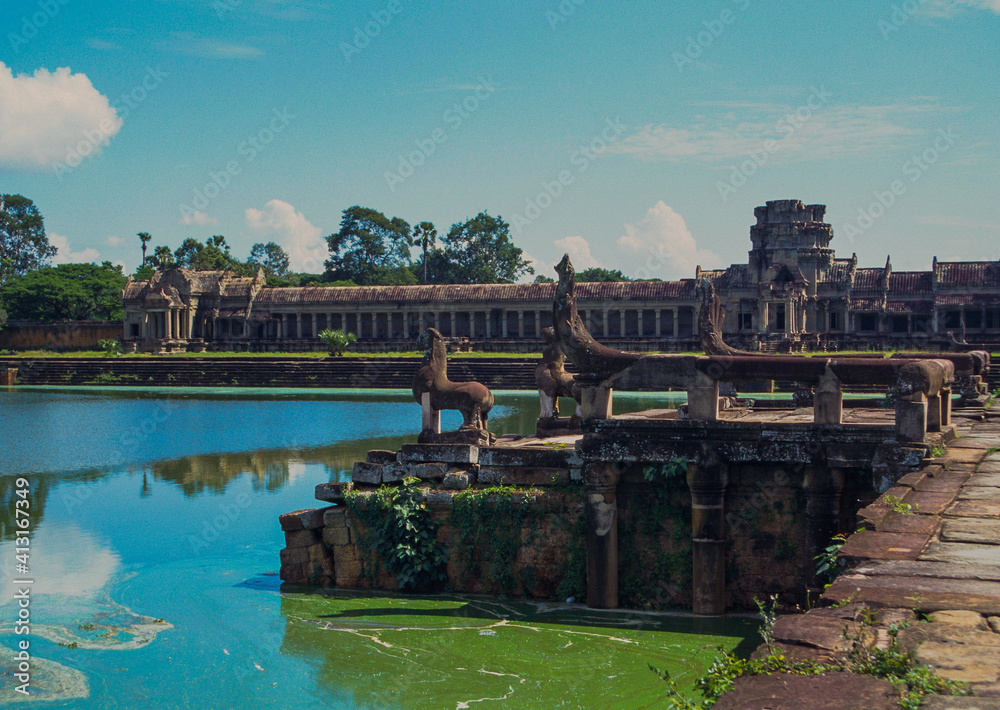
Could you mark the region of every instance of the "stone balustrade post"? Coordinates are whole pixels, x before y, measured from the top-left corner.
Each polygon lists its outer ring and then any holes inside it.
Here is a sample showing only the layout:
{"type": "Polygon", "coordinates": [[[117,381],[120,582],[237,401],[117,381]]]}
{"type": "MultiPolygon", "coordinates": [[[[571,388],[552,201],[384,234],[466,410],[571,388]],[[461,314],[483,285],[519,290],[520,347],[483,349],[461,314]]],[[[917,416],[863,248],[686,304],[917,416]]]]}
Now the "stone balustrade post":
{"type": "Polygon", "coordinates": [[[422,420],[421,432],[441,433],[441,418],[440,411],[432,407],[430,400],[430,392],[425,392],[421,394],[422,420]]]}
{"type": "Polygon", "coordinates": [[[692,498],[692,575],[693,613],[701,615],[717,615],[726,612],[725,573],[726,555],[724,498],[728,481],[728,467],[718,456],[710,444],[706,443],[702,446],[698,464],[688,464],[687,479],[692,498]]]}
{"type": "Polygon", "coordinates": [[[928,404],[925,395],[920,392],[909,395],[897,396],[895,404],[895,425],[896,435],[899,442],[914,442],[923,443],[927,432],[928,404]]]}
{"type": "Polygon", "coordinates": [[[608,419],[612,417],[613,390],[609,387],[601,387],[593,383],[584,383],[578,375],[578,379],[581,383],[581,408],[583,420],[600,419],[608,419]]]}
{"type": "Polygon", "coordinates": [[[719,417],[719,388],[718,381],[701,372],[697,372],[687,391],[688,397],[688,415],[690,419],[702,421],[717,421],[719,417]]]}
{"type": "Polygon", "coordinates": [[[831,424],[838,425],[842,423],[843,403],[842,392],[839,378],[832,372],[827,362],[826,370],[820,378],[814,394],[814,423],[819,424],[831,424]]]}

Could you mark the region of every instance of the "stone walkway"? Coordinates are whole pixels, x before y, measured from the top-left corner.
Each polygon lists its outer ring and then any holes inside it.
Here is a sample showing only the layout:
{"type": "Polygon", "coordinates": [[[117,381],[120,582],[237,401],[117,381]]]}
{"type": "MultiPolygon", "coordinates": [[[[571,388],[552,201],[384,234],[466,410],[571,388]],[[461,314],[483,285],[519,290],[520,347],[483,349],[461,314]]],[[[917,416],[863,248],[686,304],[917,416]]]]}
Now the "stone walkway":
{"type": "MultiPolygon", "coordinates": [[[[929,696],[922,706],[936,710],[1000,710],[1000,410],[985,411],[983,421],[955,418],[959,437],[949,442],[945,454],[905,477],[859,514],[867,529],[851,536],[840,552],[856,565],[827,588],[822,599],[844,605],[838,609],[817,609],[803,615],[779,618],[774,630],[778,646],[794,657],[824,660],[844,652],[843,630],[865,606],[874,611],[871,643],[886,646],[888,625],[905,621],[898,640],[921,664],[933,666],[941,677],[969,682],[976,694],[968,697],[929,696]],[[927,617],[918,622],[916,612],[927,617]]],[[[831,710],[898,707],[889,696],[880,695],[878,681],[831,673],[822,680],[780,675],[740,680],[718,704],[718,708],[827,708],[831,710]]]]}

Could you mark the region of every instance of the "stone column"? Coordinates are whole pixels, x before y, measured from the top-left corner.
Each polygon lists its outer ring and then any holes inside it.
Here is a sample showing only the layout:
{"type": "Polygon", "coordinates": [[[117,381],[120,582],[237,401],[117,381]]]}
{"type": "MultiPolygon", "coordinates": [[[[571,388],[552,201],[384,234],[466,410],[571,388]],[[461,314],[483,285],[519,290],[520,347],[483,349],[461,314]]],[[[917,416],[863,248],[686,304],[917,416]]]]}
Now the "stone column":
{"type": "Polygon", "coordinates": [[[608,419],[612,417],[613,394],[612,388],[599,386],[601,377],[582,373],[575,377],[581,386],[581,415],[583,420],[600,419],[608,419]]]}
{"type": "Polygon", "coordinates": [[[897,440],[901,443],[923,443],[927,429],[928,408],[927,399],[923,393],[918,392],[907,396],[897,396],[895,404],[895,413],[896,417],[895,426],[897,440]]]}
{"type": "Polygon", "coordinates": [[[662,336],[661,309],[657,308],[655,311],[655,334],[658,338],[662,336]]]}
{"type": "Polygon", "coordinates": [[[440,332],[440,312],[436,311],[433,313],[434,323],[434,328],[440,332]]]}
{"type": "Polygon", "coordinates": [[[173,337],[172,332],[172,326],[173,314],[172,310],[168,308],[164,313],[165,327],[165,338],[169,340],[173,337]]]}
{"type": "Polygon", "coordinates": [[[518,314],[518,338],[523,340],[524,336],[524,311],[519,309],[518,314]]]}
{"type": "Polygon", "coordinates": [[[492,320],[490,311],[486,311],[484,315],[485,315],[485,335],[487,339],[492,338],[492,326],[491,322],[492,320]]]}
{"type": "Polygon", "coordinates": [[[317,314],[312,312],[311,317],[311,326],[312,324],[311,336],[314,340],[317,336],[317,314]]]}
{"type": "Polygon", "coordinates": [[[609,316],[609,309],[602,309],[602,337],[608,338],[609,333],[609,316]]]}
{"type": "Polygon", "coordinates": [[[296,314],[296,328],[295,339],[303,339],[303,327],[302,327],[304,316],[301,312],[296,314]]]}
{"type": "Polygon", "coordinates": [[[843,403],[841,386],[839,380],[831,370],[828,362],[825,372],[820,378],[814,394],[814,423],[819,424],[833,424],[838,425],[842,423],[842,417],[843,403]]]}
{"type": "Polygon", "coordinates": [[[719,388],[718,381],[701,372],[697,372],[687,391],[688,395],[688,414],[691,420],[710,421],[716,421],[719,417],[719,388]]]}
{"type": "Polygon", "coordinates": [[[829,467],[824,465],[806,465],[803,486],[806,496],[806,503],[808,558],[811,560],[829,545],[831,538],[839,532],[840,506],[841,495],[844,487],[844,473],[842,469],[829,467]]]}
{"type": "Polygon", "coordinates": [[[643,325],[644,321],[643,314],[643,308],[641,307],[637,309],[637,333],[638,337],[644,337],[644,330],[643,325]]]}
{"type": "Polygon", "coordinates": [[[584,465],[583,474],[586,499],[585,503],[587,562],[587,603],[590,608],[610,609],[618,607],[618,558],[616,490],[619,478],[619,464],[612,462],[594,462],[584,465]]]}
{"type": "Polygon", "coordinates": [[[502,337],[507,340],[508,337],[508,314],[506,310],[501,312],[501,323],[502,337]]]}
{"type": "Polygon", "coordinates": [[[757,328],[759,334],[766,334],[769,330],[770,325],[769,320],[769,304],[766,300],[760,303],[760,316],[757,328]]]}
{"type": "Polygon", "coordinates": [[[457,337],[457,313],[453,310],[450,314],[450,332],[452,338],[457,337]]]}
{"type": "Polygon", "coordinates": [[[719,458],[711,444],[702,443],[698,464],[688,464],[687,479],[692,498],[692,591],[693,597],[692,612],[701,615],[716,615],[724,613],[726,608],[725,580],[725,524],[724,501],[728,478],[728,467],[719,458]]]}

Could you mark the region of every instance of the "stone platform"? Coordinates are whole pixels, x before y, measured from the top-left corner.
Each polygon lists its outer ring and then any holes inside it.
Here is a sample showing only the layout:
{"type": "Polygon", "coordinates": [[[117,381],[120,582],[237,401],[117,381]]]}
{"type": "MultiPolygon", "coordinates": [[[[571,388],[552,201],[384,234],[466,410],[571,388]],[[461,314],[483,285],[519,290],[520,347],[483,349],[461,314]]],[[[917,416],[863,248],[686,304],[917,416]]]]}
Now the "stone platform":
{"type": "MultiPolygon", "coordinates": [[[[1000,412],[995,407],[976,417],[955,418],[958,437],[921,469],[903,477],[871,505],[858,512],[864,528],[851,536],[840,551],[854,566],[826,589],[821,599],[846,606],[814,610],[802,615],[781,617],[775,627],[775,641],[788,655],[822,661],[845,652],[843,629],[867,607],[875,621],[869,633],[884,636],[889,623],[905,622],[898,639],[920,664],[932,666],[941,677],[969,683],[974,693],[971,697],[930,696],[921,707],[960,710],[1000,710],[1000,412]]],[[[856,678],[843,674],[789,678],[779,675],[743,679],[715,706],[721,708],[762,708],[821,707],[833,710],[853,710],[859,707],[894,707],[872,683],[859,691],[856,678]],[[823,697],[822,704],[795,705],[796,699],[823,697]],[[858,697],[870,698],[870,704],[858,705],[858,697]]]]}

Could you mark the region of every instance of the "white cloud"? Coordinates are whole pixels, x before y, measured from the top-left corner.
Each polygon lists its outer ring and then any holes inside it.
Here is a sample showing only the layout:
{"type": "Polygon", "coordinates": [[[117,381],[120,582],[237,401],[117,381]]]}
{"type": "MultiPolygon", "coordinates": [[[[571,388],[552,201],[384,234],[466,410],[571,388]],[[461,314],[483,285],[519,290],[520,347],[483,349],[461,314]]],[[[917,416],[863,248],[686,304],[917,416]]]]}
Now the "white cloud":
{"type": "Polygon", "coordinates": [[[682,216],[661,200],[651,207],[639,222],[625,224],[625,233],[617,241],[618,252],[622,259],[622,272],[638,278],[659,278],[665,280],[694,277],[696,265],[711,268],[720,262],[719,257],[711,251],[699,249],[682,216]]]}
{"type": "Polygon", "coordinates": [[[645,160],[686,161],[695,160],[709,162],[746,158],[754,153],[765,154],[768,160],[785,159],[818,159],[876,152],[900,146],[909,137],[922,134],[921,130],[905,127],[897,118],[899,114],[943,110],[931,104],[888,106],[828,105],[829,95],[821,87],[799,105],[769,104],[731,104],[728,111],[710,116],[700,116],[692,125],[649,124],[638,129],[634,134],[608,146],[606,153],[630,155],[645,160]]]}
{"type": "Polygon", "coordinates": [[[321,235],[320,229],[312,224],[290,204],[274,198],[266,204],[263,210],[249,209],[245,210],[245,220],[254,242],[263,242],[274,241],[288,253],[291,271],[317,273],[324,271],[324,261],[329,255],[328,245],[321,235]]]}
{"type": "Polygon", "coordinates": [[[96,90],[87,76],[81,73],[73,74],[68,67],[59,68],[54,72],[39,68],[33,75],[20,74],[15,77],[10,68],[0,61],[0,163],[18,167],[47,167],[56,162],[72,164],[69,156],[78,155],[73,161],[100,153],[124,124],[105,96],[96,90]]]}
{"type": "Polygon", "coordinates": [[[179,221],[180,225],[186,226],[197,225],[195,226],[214,225],[218,225],[218,220],[209,216],[201,211],[196,211],[192,213],[185,213],[179,221]]]}
{"type": "Polygon", "coordinates": [[[114,235],[109,235],[106,239],[106,245],[114,247],[120,246],[125,243],[125,239],[114,235]]]}
{"type": "Polygon", "coordinates": [[[569,254],[571,261],[576,269],[579,270],[595,267],[600,267],[602,264],[592,255],[590,246],[586,239],[581,236],[569,236],[555,241],[554,245],[563,253],[569,254]]]}
{"type": "Polygon", "coordinates": [[[49,243],[57,248],[57,253],[52,259],[53,265],[72,263],[88,263],[100,261],[100,252],[94,248],[88,247],[79,252],[73,252],[70,246],[68,238],[62,235],[51,232],[47,234],[49,243]]]}

